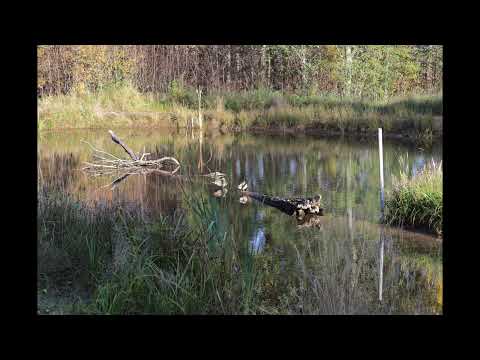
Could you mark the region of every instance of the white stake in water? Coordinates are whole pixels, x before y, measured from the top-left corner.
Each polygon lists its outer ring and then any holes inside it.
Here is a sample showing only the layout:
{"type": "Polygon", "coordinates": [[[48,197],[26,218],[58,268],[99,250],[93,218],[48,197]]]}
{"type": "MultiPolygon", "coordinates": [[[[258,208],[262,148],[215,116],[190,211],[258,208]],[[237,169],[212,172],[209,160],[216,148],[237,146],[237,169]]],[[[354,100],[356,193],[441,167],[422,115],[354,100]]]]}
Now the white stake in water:
{"type": "Polygon", "coordinates": [[[382,132],[382,128],[378,129],[379,152],[380,180],[380,204],[381,208],[380,241],[380,254],[379,259],[380,257],[379,268],[379,301],[382,301],[383,281],[383,272],[384,250],[384,238],[383,233],[384,211],[384,184],[383,161],[383,149],[382,132]]]}

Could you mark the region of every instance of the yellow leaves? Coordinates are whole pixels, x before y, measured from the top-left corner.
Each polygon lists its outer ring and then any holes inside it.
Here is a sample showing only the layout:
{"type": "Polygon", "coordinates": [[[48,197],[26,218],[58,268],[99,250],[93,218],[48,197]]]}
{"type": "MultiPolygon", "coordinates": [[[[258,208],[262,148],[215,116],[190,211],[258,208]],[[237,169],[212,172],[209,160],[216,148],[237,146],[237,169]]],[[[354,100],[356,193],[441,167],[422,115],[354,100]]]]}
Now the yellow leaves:
{"type": "Polygon", "coordinates": [[[72,90],[78,93],[83,93],[87,91],[94,91],[111,84],[121,81],[128,80],[133,71],[134,63],[134,59],[130,59],[123,46],[91,45],[62,45],[58,46],[39,47],[37,50],[38,72],[38,88],[41,89],[47,86],[49,92],[57,93],[61,91],[67,91],[72,90]]]}
{"type": "Polygon", "coordinates": [[[86,86],[84,82],[78,82],[76,83],[75,83],[72,89],[72,92],[78,95],[85,95],[86,93],[86,86]]]}
{"type": "Polygon", "coordinates": [[[95,91],[106,86],[127,82],[135,83],[143,90],[165,90],[171,80],[185,78],[185,86],[196,86],[197,78],[208,78],[209,87],[228,89],[233,86],[239,90],[249,90],[261,84],[286,90],[310,90],[310,94],[329,93],[340,95],[345,92],[355,96],[382,99],[395,95],[408,94],[426,86],[438,89],[441,84],[442,62],[442,47],[423,46],[359,45],[352,46],[347,67],[345,45],[272,45],[233,47],[216,46],[94,45],[43,45],[37,47],[39,88],[48,93],[56,94],[69,92],[77,82],[83,82],[86,89],[95,91]]]}

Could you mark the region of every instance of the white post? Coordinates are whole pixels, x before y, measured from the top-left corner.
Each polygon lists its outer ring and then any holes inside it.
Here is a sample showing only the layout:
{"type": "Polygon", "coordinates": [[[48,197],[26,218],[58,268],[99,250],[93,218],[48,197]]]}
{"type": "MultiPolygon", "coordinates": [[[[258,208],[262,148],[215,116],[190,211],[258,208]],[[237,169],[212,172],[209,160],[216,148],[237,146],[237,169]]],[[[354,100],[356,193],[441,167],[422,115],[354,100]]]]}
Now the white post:
{"type": "MultiPolygon", "coordinates": [[[[382,301],[383,285],[383,273],[384,253],[384,244],[383,233],[383,229],[381,229],[380,240],[380,251],[379,278],[379,299],[380,303],[382,301]]],[[[383,225],[380,226],[383,227],[383,225]]]]}
{"type": "Polygon", "coordinates": [[[383,153],[382,128],[378,128],[379,153],[380,179],[380,204],[381,210],[380,233],[380,237],[379,274],[379,301],[382,301],[383,283],[383,273],[384,251],[384,239],[383,232],[384,210],[384,184],[383,161],[383,153]]]}
{"type": "Polygon", "coordinates": [[[380,171],[380,195],[381,217],[381,221],[383,224],[384,216],[384,182],[383,161],[383,149],[382,132],[382,128],[379,128],[378,131],[379,149],[380,171]]]}

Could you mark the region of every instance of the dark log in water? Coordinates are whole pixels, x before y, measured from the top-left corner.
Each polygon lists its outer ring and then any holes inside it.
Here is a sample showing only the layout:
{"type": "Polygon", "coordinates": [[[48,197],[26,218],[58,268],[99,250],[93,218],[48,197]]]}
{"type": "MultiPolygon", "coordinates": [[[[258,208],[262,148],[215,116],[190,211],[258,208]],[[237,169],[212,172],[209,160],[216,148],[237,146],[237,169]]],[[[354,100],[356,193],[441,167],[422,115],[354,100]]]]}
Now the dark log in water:
{"type": "MultiPolygon", "coordinates": [[[[318,195],[313,198],[298,198],[288,199],[266,195],[254,192],[246,191],[241,191],[243,198],[248,197],[267,205],[273,207],[290,216],[295,215],[299,229],[312,227],[321,228],[326,225],[339,227],[348,226],[348,218],[339,216],[324,215],[324,209],[320,207],[320,198],[318,195]]],[[[396,242],[404,248],[409,247],[416,251],[423,253],[430,253],[441,246],[442,239],[430,235],[404,229],[403,228],[377,224],[362,220],[357,220],[354,227],[360,227],[356,231],[378,232],[382,228],[387,239],[396,239],[396,242]]]]}
{"type": "Polygon", "coordinates": [[[307,215],[323,216],[323,208],[320,207],[320,196],[318,195],[311,198],[283,198],[247,191],[242,191],[242,194],[254,199],[264,204],[271,206],[290,216],[295,215],[299,219],[303,219],[307,215]]]}

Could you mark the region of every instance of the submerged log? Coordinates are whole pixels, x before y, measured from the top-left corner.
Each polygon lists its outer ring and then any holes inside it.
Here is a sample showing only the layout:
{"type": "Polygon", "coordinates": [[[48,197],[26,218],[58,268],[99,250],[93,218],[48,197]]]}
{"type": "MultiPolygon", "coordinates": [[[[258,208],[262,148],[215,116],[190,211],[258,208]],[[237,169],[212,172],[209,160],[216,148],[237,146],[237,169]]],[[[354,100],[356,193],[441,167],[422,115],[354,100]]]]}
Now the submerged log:
{"type": "Polygon", "coordinates": [[[283,198],[247,191],[242,191],[242,196],[247,196],[266,205],[273,207],[290,216],[295,216],[298,220],[302,220],[304,217],[309,215],[320,216],[324,215],[324,210],[320,205],[321,196],[317,195],[311,198],[283,198]]]}
{"type": "Polygon", "coordinates": [[[297,220],[301,220],[307,215],[323,216],[323,209],[320,204],[321,198],[320,194],[313,197],[307,198],[284,198],[248,191],[248,184],[244,181],[237,187],[241,192],[242,196],[240,199],[241,204],[246,202],[246,197],[249,197],[269,206],[273,207],[290,216],[295,215],[297,220]]]}

